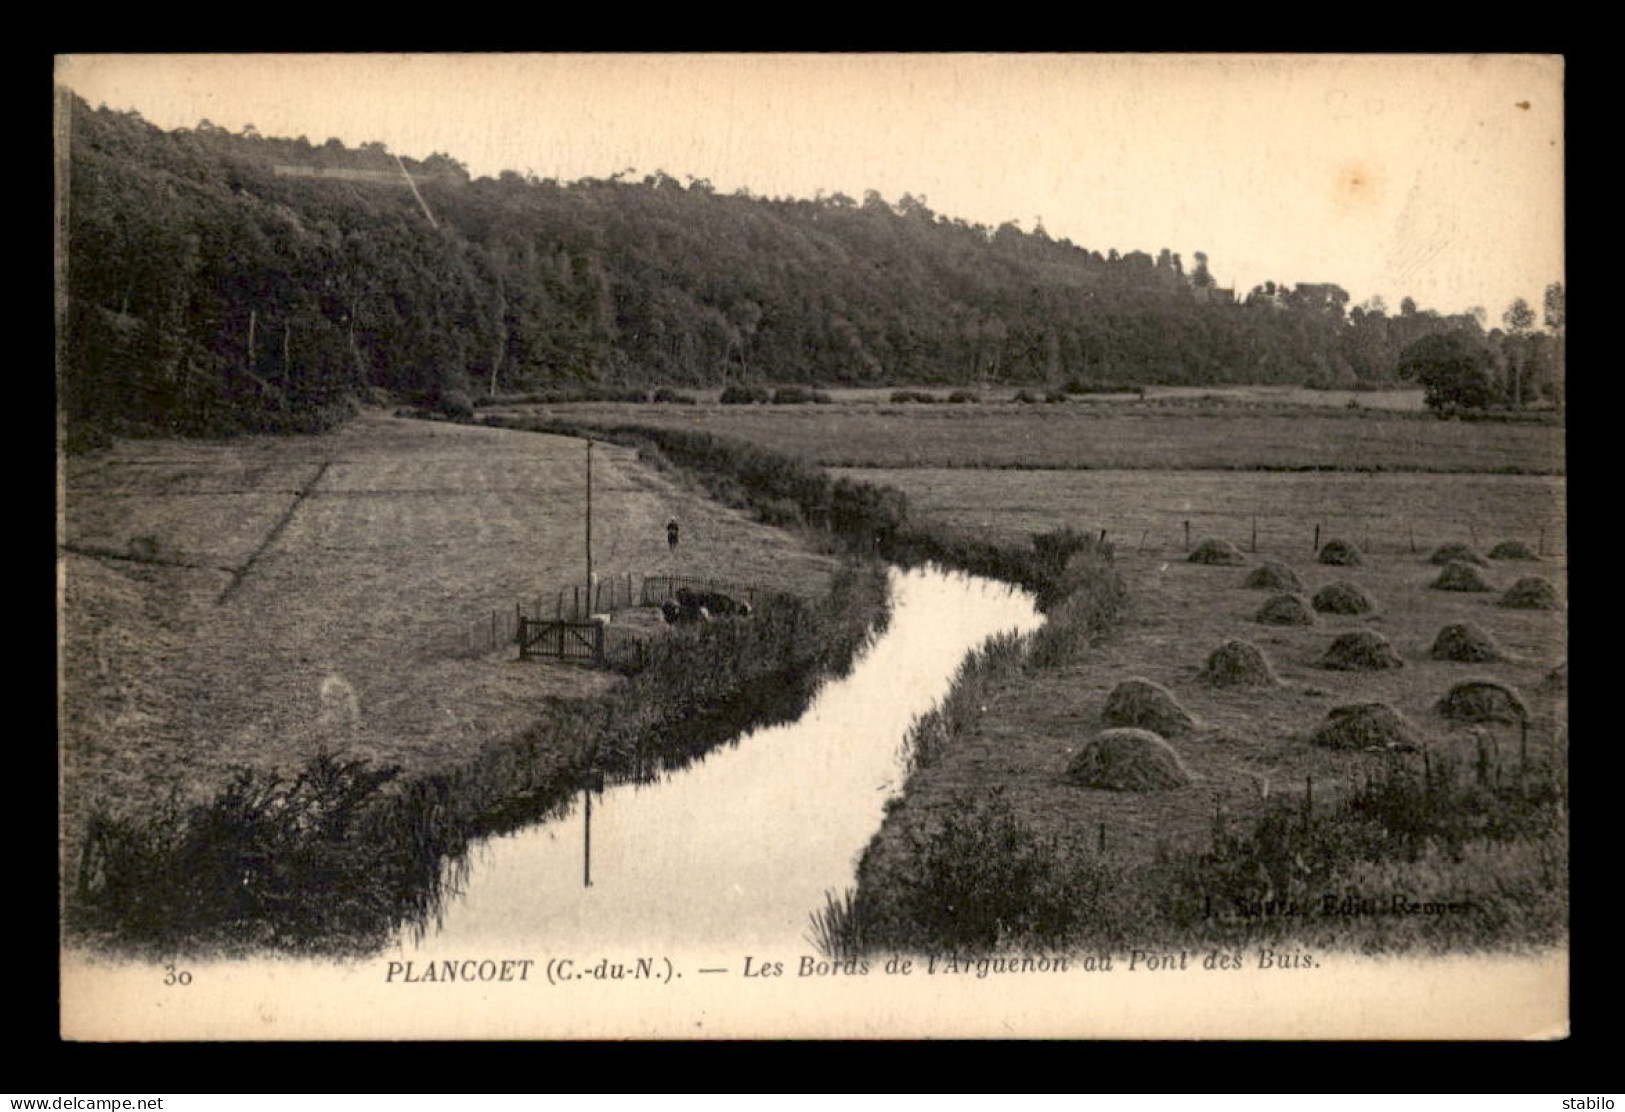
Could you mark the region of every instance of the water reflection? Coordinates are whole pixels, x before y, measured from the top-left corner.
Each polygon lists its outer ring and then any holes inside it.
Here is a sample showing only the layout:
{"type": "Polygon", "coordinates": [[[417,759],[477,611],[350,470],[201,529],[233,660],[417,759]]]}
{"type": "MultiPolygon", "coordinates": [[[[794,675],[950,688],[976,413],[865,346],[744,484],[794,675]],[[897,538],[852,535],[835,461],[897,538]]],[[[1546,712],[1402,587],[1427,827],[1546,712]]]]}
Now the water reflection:
{"type": "Polygon", "coordinates": [[[998,632],[1035,629],[1041,621],[1028,596],[992,581],[925,569],[892,573],[893,606],[890,627],[860,658],[847,678],[827,684],[797,722],[759,729],[691,766],[648,783],[613,786],[592,798],[590,886],[584,885],[587,816],[579,801],[558,818],[486,842],[474,850],[458,896],[446,901],[437,930],[399,945],[407,956],[434,956],[520,942],[563,950],[629,948],[638,952],[801,945],[810,911],[822,903],[825,892],[851,885],[856,859],[882,821],[884,803],[899,791],[906,771],[898,743],[912,721],[939,701],[967,652],[998,632]]]}

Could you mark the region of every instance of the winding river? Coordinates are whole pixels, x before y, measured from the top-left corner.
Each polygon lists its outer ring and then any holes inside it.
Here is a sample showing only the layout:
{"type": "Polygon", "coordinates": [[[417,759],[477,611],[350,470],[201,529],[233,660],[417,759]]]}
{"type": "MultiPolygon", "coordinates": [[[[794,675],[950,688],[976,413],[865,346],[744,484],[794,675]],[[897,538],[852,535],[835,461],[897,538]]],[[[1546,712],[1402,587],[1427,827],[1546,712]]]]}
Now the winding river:
{"type": "Polygon", "coordinates": [[[487,952],[518,942],[567,949],[687,952],[784,947],[806,951],[810,912],[853,884],[857,858],[882,822],[886,802],[900,792],[906,772],[905,734],[913,720],[941,701],[966,654],[997,633],[1034,630],[1042,621],[1028,595],[998,582],[932,569],[892,570],[892,620],[861,654],[849,675],[824,685],[800,720],[756,730],[653,783],[613,785],[555,818],[483,843],[473,851],[440,917],[420,938],[404,934],[396,946],[401,958],[487,952]]]}

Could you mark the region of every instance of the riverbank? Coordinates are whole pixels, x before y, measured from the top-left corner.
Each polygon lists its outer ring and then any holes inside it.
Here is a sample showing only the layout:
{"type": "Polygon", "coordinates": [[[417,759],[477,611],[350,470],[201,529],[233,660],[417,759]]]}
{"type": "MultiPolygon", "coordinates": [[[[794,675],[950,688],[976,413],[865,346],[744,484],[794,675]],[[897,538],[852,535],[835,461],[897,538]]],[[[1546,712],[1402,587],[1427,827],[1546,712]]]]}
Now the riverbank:
{"type": "MultiPolygon", "coordinates": [[[[1368,953],[1519,952],[1563,945],[1568,925],[1567,692],[1561,612],[1498,607],[1498,594],[1434,590],[1439,568],[1422,555],[1368,554],[1360,565],[1335,567],[1294,560],[1308,595],[1334,580],[1358,583],[1376,605],[1364,614],[1313,613],[1307,626],[1268,626],[1252,619],[1270,592],[1247,588],[1248,566],[1210,566],[1169,557],[1118,560],[1130,583],[1132,610],[1111,634],[1067,655],[1047,648],[1063,626],[1055,620],[1029,642],[998,645],[967,666],[943,710],[917,724],[913,740],[923,758],[861,863],[856,891],[840,903],[831,949],[839,953],[1178,948],[1225,952],[1260,946],[1368,953]],[[1090,780],[1073,767],[1108,726],[1127,724],[1107,716],[1119,683],[1147,679],[1167,690],[1191,723],[1159,725],[1180,773],[1166,782],[1090,780]],[[1499,682],[1519,698],[1527,716],[1463,722],[1441,714],[1441,696],[1466,680],[1499,682]],[[1405,734],[1333,749],[1315,740],[1337,707],[1376,703],[1395,716],[1405,734]],[[1384,637],[1401,665],[1374,672],[1328,670],[1322,656],[1337,635],[1358,631],[1384,637]],[[1215,684],[1207,671],[1209,653],[1238,638],[1260,649],[1269,669],[1250,685],[1215,684]],[[1468,664],[1438,657],[1431,648],[1441,628],[1466,621],[1488,632],[1501,656],[1468,664]]],[[[1495,584],[1560,569],[1498,562],[1483,573],[1495,584]]]]}
{"type": "MultiPolygon", "coordinates": [[[[884,573],[872,557],[941,564],[1029,585],[1044,598],[1090,541],[1066,534],[1032,546],[1000,545],[908,524],[906,502],[894,493],[809,471],[770,453],[713,438],[624,431],[659,468],[673,470],[762,519],[778,515],[804,537],[863,561],[832,578],[829,593],[817,604],[788,593],[764,596],[753,617],[669,633],[656,640],[621,681],[597,675],[598,692],[543,695],[527,703],[528,728],[497,734],[415,769],[377,759],[359,746],[339,747],[324,731],[302,735],[309,748],[296,760],[260,753],[254,763],[229,763],[224,785],[211,796],[201,775],[188,782],[193,794],[158,807],[79,801],[89,815],[65,862],[69,925],[87,939],[140,949],[191,948],[362,951],[375,946],[401,923],[435,913],[445,860],[457,861],[472,839],[544,816],[581,785],[618,777],[636,778],[690,758],[748,727],[796,715],[819,682],[841,673],[885,613],[884,573]]],[[[511,436],[515,434],[422,423],[429,434],[511,436]]],[[[286,543],[286,513],[272,538],[286,543]]]]}
{"type": "MultiPolygon", "coordinates": [[[[581,771],[587,734],[598,740],[606,700],[625,678],[568,662],[518,662],[512,644],[466,652],[464,626],[486,630],[489,613],[569,587],[581,557],[581,441],[371,416],[322,437],[204,442],[144,441],[66,464],[64,511],[62,868],[68,921],[89,936],[142,938],[143,944],[322,945],[325,934],[370,938],[393,908],[422,911],[421,882],[439,875],[429,848],[455,844],[479,812],[531,814],[581,771]],[[394,877],[325,910],[318,903],[333,868],[394,877]],[[232,861],[267,853],[266,902],[244,901],[232,861]],[[251,920],[282,917],[301,899],[310,907],[306,926],[287,930],[251,920]],[[395,840],[406,849],[355,850],[366,839],[395,840]],[[220,921],[199,931],[190,908],[220,921]],[[345,849],[315,844],[309,830],[345,849]]],[[[857,571],[832,595],[843,561],[786,532],[756,523],[611,445],[595,458],[595,545],[603,571],[692,572],[716,567],[780,600],[761,608],[763,621],[679,634],[663,643],[713,658],[700,672],[653,652],[647,669],[674,682],[646,696],[674,714],[718,698],[733,681],[793,692],[797,684],[767,681],[788,666],[805,682],[850,648],[884,609],[883,589],[857,571]],[[674,568],[663,526],[674,516],[684,523],[682,563],[674,568]]],[[[613,775],[636,761],[630,736],[659,724],[623,713],[624,727],[597,746],[599,769],[613,775]]]]}

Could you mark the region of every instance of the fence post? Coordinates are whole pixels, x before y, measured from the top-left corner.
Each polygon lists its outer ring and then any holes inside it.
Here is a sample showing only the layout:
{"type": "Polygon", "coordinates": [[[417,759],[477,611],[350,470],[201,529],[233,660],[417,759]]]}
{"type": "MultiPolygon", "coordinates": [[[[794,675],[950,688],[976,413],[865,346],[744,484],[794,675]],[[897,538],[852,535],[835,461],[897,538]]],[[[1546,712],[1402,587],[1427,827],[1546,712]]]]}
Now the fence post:
{"type": "Polygon", "coordinates": [[[1310,823],[1313,805],[1313,779],[1312,774],[1306,774],[1306,789],[1304,801],[1303,820],[1304,827],[1307,831],[1310,823]]]}
{"type": "Polygon", "coordinates": [[[1184,547],[1187,552],[1191,550],[1190,529],[1190,523],[1188,519],[1183,522],[1184,530],[1184,547]]]}
{"type": "Polygon", "coordinates": [[[1540,530],[1537,554],[1543,556],[1545,555],[1545,545],[1544,545],[1546,529],[1543,524],[1540,530]]]}
{"type": "Polygon", "coordinates": [[[1257,552],[1257,520],[1256,515],[1253,515],[1251,525],[1251,537],[1250,550],[1255,553],[1257,552]]]}
{"type": "Polygon", "coordinates": [[[1148,529],[1142,531],[1142,534],[1136,552],[1143,552],[1145,541],[1148,535],[1149,531],[1148,529]]]}
{"type": "Polygon", "coordinates": [[[1528,718],[1521,719],[1520,742],[1519,781],[1521,787],[1526,777],[1528,754],[1528,718]]]}
{"type": "Polygon", "coordinates": [[[1417,552],[1414,534],[1414,525],[1408,523],[1408,530],[1410,550],[1413,555],[1417,552]]]}
{"type": "Polygon", "coordinates": [[[1320,549],[1320,541],[1321,527],[1318,521],[1315,526],[1314,535],[1314,550],[1317,554],[1320,549]]]}
{"type": "Polygon", "coordinates": [[[1098,823],[1098,852],[1102,855],[1106,854],[1107,844],[1107,824],[1103,821],[1098,823]]]}

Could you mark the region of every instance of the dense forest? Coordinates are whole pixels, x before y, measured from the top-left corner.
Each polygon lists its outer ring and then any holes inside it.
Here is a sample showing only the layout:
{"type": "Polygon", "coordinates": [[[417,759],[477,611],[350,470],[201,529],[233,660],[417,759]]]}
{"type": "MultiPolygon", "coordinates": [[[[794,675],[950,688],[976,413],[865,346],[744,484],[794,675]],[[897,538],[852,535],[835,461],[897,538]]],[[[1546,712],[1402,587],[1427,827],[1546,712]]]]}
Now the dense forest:
{"type": "Polygon", "coordinates": [[[230,132],[207,123],[166,133],[140,118],[68,97],[66,312],[59,395],[71,432],[216,434],[241,429],[313,429],[341,420],[357,397],[383,392],[421,404],[460,408],[476,396],[587,386],[619,389],[764,383],[845,384],[1284,383],[1337,388],[1392,384],[1410,345],[1444,333],[1471,347],[1498,395],[1521,401],[1551,392],[1561,344],[1562,287],[1549,291],[1545,331],[1521,301],[1490,331],[1483,311],[1446,317],[1405,301],[1393,315],[1377,300],[1356,306],[1338,285],[1266,283],[1243,295],[1218,287],[1205,256],[1093,249],[1008,223],[994,229],[933,213],[924,197],[763,198],[657,173],[564,183],[513,174],[475,179],[450,155],[400,159],[375,142],[358,147],[230,132]]]}

